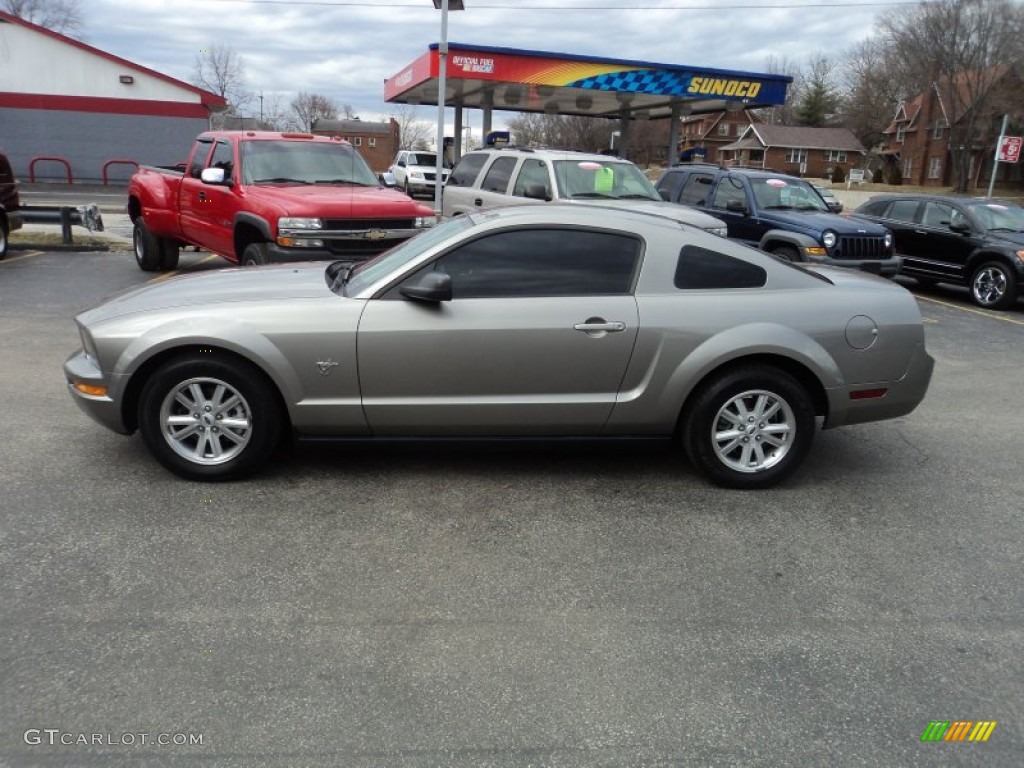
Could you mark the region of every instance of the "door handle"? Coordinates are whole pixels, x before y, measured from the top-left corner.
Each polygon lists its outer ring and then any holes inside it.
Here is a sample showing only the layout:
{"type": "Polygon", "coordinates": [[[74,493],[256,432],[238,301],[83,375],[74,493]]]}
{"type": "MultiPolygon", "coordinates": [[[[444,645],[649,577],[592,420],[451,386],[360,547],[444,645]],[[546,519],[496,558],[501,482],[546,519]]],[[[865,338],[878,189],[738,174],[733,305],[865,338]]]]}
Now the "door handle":
{"type": "Polygon", "coordinates": [[[206,195],[204,191],[199,191],[198,196],[198,200],[201,202],[205,202],[207,199],[206,195]]]}
{"type": "Polygon", "coordinates": [[[608,322],[593,320],[588,320],[587,322],[575,324],[573,329],[575,330],[587,333],[602,332],[623,332],[626,328],[626,324],[621,321],[612,321],[608,322]]]}
{"type": "Polygon", "coordinates": [[[478,198],[474,200],[474,205],[477,206],[481,206],[484,204],[483,203],[482,199],[478,198]]]}

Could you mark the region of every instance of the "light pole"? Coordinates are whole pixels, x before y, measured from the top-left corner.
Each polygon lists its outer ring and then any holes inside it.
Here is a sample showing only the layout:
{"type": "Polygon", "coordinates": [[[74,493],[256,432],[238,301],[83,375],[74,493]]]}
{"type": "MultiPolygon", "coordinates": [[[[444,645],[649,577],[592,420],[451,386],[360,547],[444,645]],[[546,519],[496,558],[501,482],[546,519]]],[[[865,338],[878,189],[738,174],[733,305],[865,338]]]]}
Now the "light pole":
{"type": "Polygon", "coordinates": [[[441,200],[443,180],[444,122],[445,112],[447,45],[447,27],[449,10],[459,11],[465,9],[463,0],[432,0],[434,7],[441,11],[441,32],[438,50],[439,58],[438,97],[437,144],[434,207],[436,216],[441,217],[441,200]]]}

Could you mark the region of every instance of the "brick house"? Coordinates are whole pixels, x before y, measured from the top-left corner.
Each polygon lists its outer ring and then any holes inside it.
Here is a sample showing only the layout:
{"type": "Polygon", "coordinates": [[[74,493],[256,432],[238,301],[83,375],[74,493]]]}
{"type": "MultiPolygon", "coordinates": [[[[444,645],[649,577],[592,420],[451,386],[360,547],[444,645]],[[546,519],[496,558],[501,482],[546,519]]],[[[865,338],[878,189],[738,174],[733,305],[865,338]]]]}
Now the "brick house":
{"type": "MultiPolygon", "coordinates": [[[[954,131],[950,127],[964,124],[971,96],[984,84],[1000,90],[994,96],[990,113],[979,120],[975,140],[968,163],[968,187],[984,187],[988,184],[992,168],[995,145],[1003,112],[1010,114],[1009,135],[1020,135],[1024,128],[1024,111],[1018,97],[1024,83],[1017,69],[1004,66],[985,71],[969,83],[970,76],[962,74],[954,78],[952,89],[947,78],[934,82],[924,91],[899,105],[891,123],[883,133],[886,137],[881,152],[886,168],[886,180],[921,186],[945,187],[955,184],[950,143],[954,131]],[[958,105],[948,104],[954,99],[958,105]]],[[[1021,166],[1000,163],[996,180],[1004,184],[1023,184],[1021,166]]]]}
{"type": "Polygon", "coordinates": [[[867,150],[851,131],[845,128],[774,125],[752,123],[738,140],[719,148],[721,163],[761,167],[808,177],[829,178],[832,170],[840,165],[847,176],[851,168],[862,168],[867,150]]]}
{"type": "Polygon", "coordinates": [[[719,153],[721,148],[732,143],[746,131],[753,124],[762,124],[763,120],[754,111],[742,110],[737,112],[723,111],[690,116],[682,118],[680,127],[679,162],[703,161],[715,163],[720,162],[719,153]]]}
{"type": "Polygon", "coordinates": [[[313,124],[312,133],[317,135],[338,136],[352,143],[364,158],[375,173],[383,173],[391,165],[400,147],[400,128],[398,122],[392,118],[387,122],[377,122],[363,121],[357,118],[344,120],[318,119],[313,124]]]}

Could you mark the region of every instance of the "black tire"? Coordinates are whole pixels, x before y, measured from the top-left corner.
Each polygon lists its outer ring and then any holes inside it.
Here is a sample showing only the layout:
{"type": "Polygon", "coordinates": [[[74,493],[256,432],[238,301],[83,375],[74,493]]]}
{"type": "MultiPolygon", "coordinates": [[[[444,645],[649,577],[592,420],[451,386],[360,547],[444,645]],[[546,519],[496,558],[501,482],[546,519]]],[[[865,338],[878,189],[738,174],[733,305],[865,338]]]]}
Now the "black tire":
{"type": "Polygon", "coordinates": [[[408,197],[413,197],[413,194],[411,190],[407,179],[403,184],[403,191],[408,197]]]}
{"type": "Polygon", "coordinates": [[[972,299],[977,306],[987,309],[1001,310],[1010,308],[1015,304],[1017,296],[1017,283],[1015,271],[1000,261],[992,261],[981,265],[974,273],[971,278],[970,289],[972,299]]]}
{"type": "Polygon", "coordinates": [[[0,262],[6,258],[9,246],[8,233],[8,226],[6,221],[0,219],[0,262]]]}
{"type": "Polygon", "coordinates": [[[159,241],[148,229],[141,215],[134,221],[133,238],[133,245],[137,264],[143,271],[150,272],[160,271],[161,263],[161,253],[159,241]]]}
{"type": "Polygon", "coordinates": [[[780,482],[800,466],[812,444],[816,425],[812,401],[805,388],[789,374],[770,366],[754,365],[726,371],[703,384],[688,407],[681,428],[681,438],[690,462],[716,485],[743,490],[764,488],[780,482]],[[738,422],[743,421],[745,429],[739,430],[738,422]]]}
{"type": "Polygon", "coordinates": [[[160,367],[147,381],[140,396],[138,415],[139,430],[148,449],[165,468],[186,479],[208,481],[230,479],[253,473],[263,466],[280,440],[283,418],[273,385],[261,371],[251,364],[207,353],[175,359],[160,367]],[[194,404],[186,408],[185,401],[194,404]]]}
{"type": "Polygon", "coordinates": [[[160,255],[159,269],[163,271],[172,271],[178,268],[180,251],[178,241],[170,239],[158,239],[158,244],[160,255]]]}
{"type": "Polygon", "coordinates": [[[776,256],[787,261],[794,262],[801,262],[799,251],[795,248],[790,246],[777,246],[770,251],[776,256]]]}
{"type": "Polygon", "coordinates": [[[241,263],[244,266],[260,266],[270,264],[270,261],[266,244],[262,242],[248,244],[243,252],[241,263]]]}

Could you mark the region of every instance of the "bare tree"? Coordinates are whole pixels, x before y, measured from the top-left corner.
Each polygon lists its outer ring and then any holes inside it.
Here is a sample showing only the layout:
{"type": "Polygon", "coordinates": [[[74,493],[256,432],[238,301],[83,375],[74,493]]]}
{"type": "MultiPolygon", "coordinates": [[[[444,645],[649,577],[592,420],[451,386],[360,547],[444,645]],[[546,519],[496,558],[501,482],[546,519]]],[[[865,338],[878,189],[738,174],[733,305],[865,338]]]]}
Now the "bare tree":
{"type": "Polygon", "coordinates": [[[52,31],[74,37],[78,37],[83,27],[83,21],[80,0],[0,0],[0,8],[20,18],[52,31]]]}
{"type": "Polygon", "coordinates": [[[881,27],[888,43],[897,49],[913,69],[925,76],[929,87],[934,87],[949,122],[949,143],[955,191],[966,191],[970,183],[971,158],[978,152],[987,153],[993,148],[1001,114],[1011,108],[997,84],[1004,78],[1011,63],[1021,61],[1024,56],[1024,7],[1010,0],[934,0],[917,6],[906,7],[883,16],[881,27]]]}
{"type": "Polygon", "coordinates": [[[873,147],[885,140],[883,132],[892,120],[899,103],[921,91],[924,85],[920,78],[907,69],[904,58],[880,37],[873,37],[865,40],[846,53],[841,69],[842,75],[840,86],[843,96],[840,110],[843,124],[851,130],[866,147],[873,147]]]}
{"type": "Polygon", "coordinates": [[[397,122],[399,126],[399,145],[403,148],[417,149],[426,144],[428,140],[436,131],[436,125],[432,123],[421,120],[419,116],[417,107],[405,104],[398,107],[389,117],[397,122]]]}
{"type": "Polygon", "coordinates": [[[544,146],[592,151],[609,146],[610,138],[617,125],[614,121],[608,119],[583,116],[542,114],[538,113],[523,113],[507,122],[516,144],[522,146],[544,146]]]}
{"type": "Polygon", "coordinates": [[[793,81],[787,89],[786,98],[784,104],[762,110],[758,113],[767,123],[786,125],[793,124],[794,106],[800,99],[803,87],[802,68],[794,61],[785,56],[778,58],[773,55],[766,60],[765,71],[770,74],[778,74],[792,77],[793,81]]]}
{"type": "MultiPolygon", "coordinates": [[[[291,109],[296,123],[301,130],[311,131],[315,122],[319,119],[336,119],[341,110],[337,104],[325,95],[306,92],[300,92],[296,98],[291,101],[291,109]]],[[[346,106],[345,116],[350,118],[351,107],[346,106]]]]}
{"type": "Polygon", "coordinates": [[[213,46],[200,52],[196,57],[191,83],[197,86],[217,94],[227,101],[229,105],[228,114],[239,114],[253,101],[253,94],[246,89],[245,84],[246,80],[242,58],[230,47],[213,46]]]}

